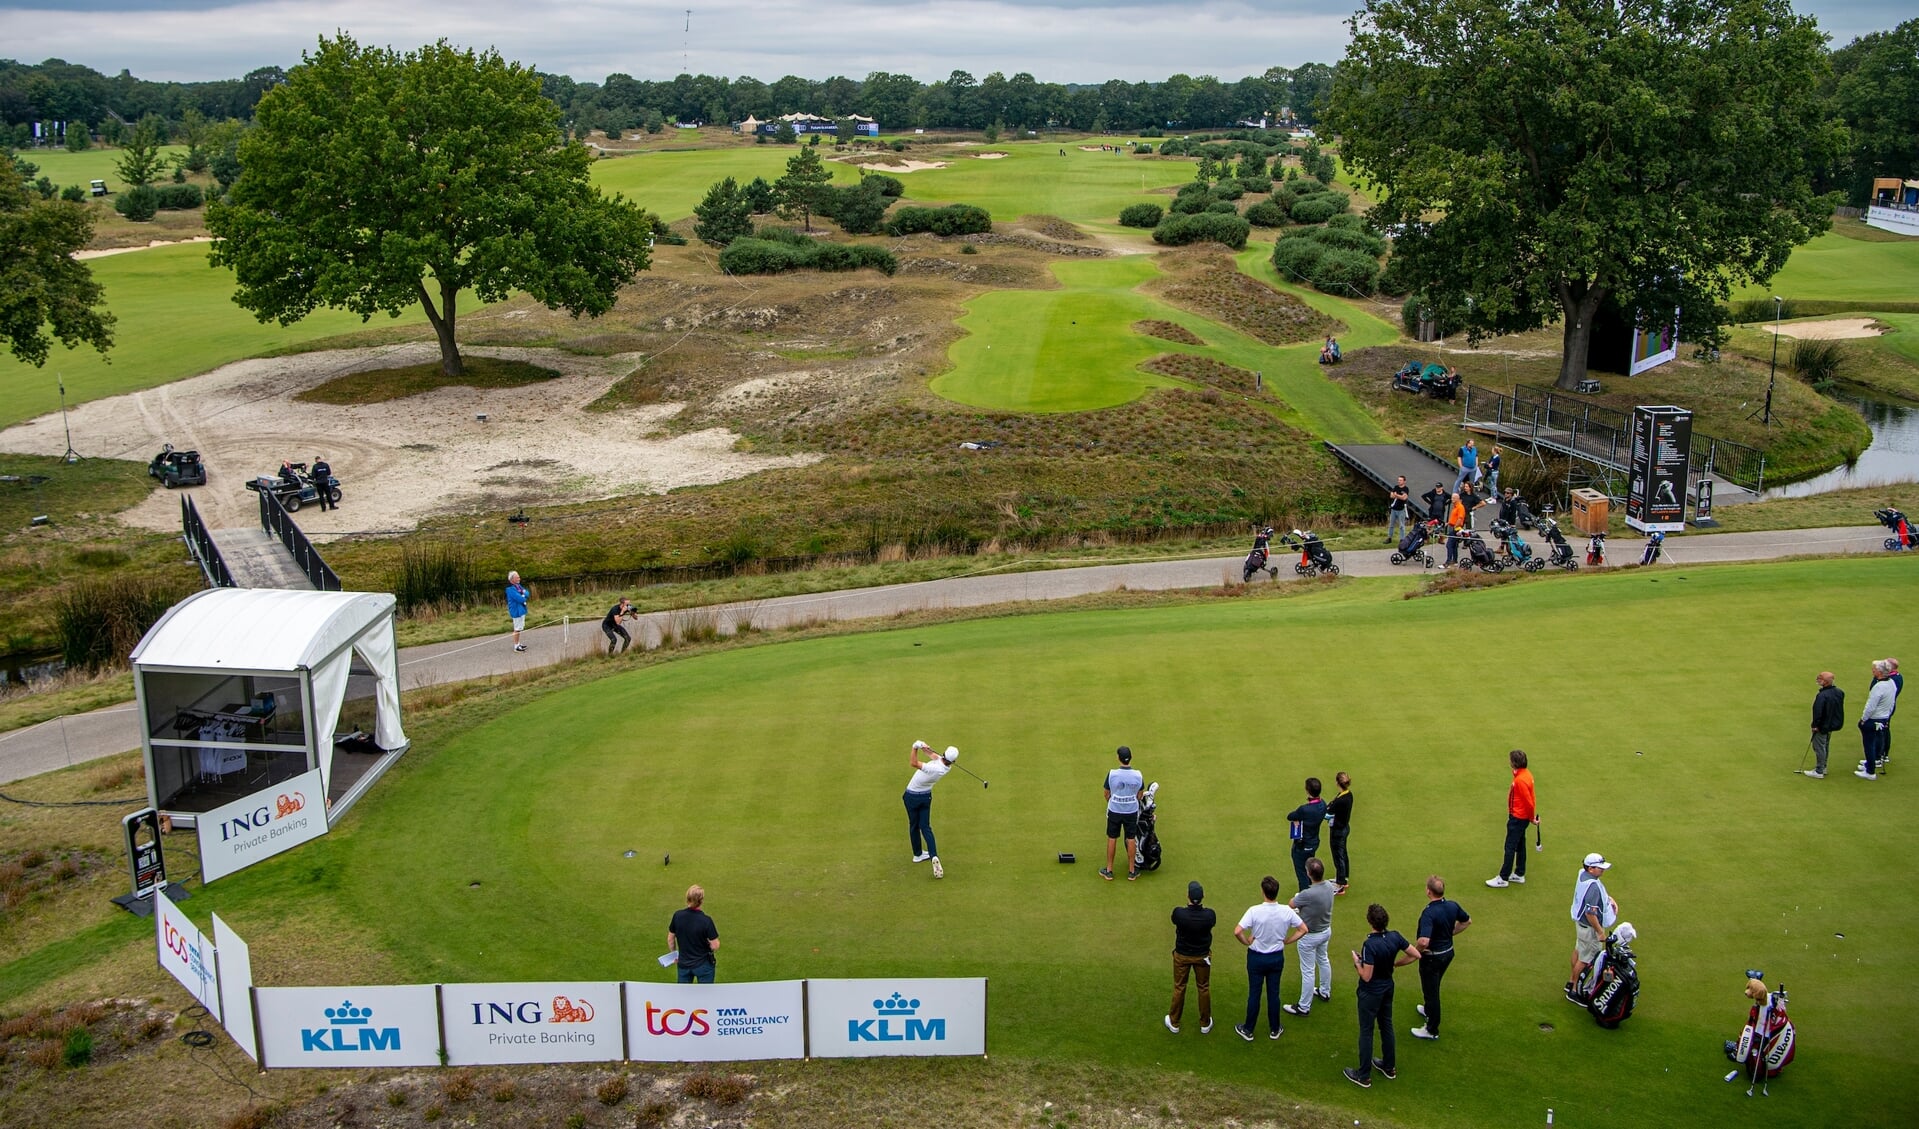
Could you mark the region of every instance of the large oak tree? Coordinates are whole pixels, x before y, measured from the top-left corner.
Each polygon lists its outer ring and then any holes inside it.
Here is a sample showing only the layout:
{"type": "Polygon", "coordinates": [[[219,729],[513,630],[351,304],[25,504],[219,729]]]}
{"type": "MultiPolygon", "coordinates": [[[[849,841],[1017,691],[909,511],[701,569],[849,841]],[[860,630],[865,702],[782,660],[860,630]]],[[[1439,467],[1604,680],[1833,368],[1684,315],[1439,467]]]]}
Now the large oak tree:
{"type": "Polygon", "coordinates": [[[225,202],[209,207],[213,264],[233,267],[239,284],[233,299],[264,321],[295,322],[320,305],[352,310],[365,318],[421,304],[436,331],[446,374],[463,372],[456,337],[458,294],[467,289],[492,302],[519,290],[574,315],[601,315],[613,306],[619,287],[648,265],[649,224],[640,208],[616,196],[609,199],[588,183],[589,150],[563,140],[557,106],[542,96],[538,74],[490,52],[458,51],[443,41],[406,54],[359,45],[343,35],[320,43],[256,108],[256,125],[240,142],[241,175],[225,202]]]}
{"type": "Polygon", "coordinates": [[[104,292],[85,263],[76,260],[72,253],[86,247],[93,235],[93,219],[84,205],[60,200],[39,200],[31,193],[10,154],[0,150],[0,340],[18,360],[37,366],[45,365],[54,338],[71,349],[85,343],[105,354],[112,342],[113,316],[104,309],[104,292]]]}
{"type": "Polygon", "coordinates": [[[1470,337],[1565,323],[1560,387],[1572,388],[1584,374],[1594,315],[1609,298],[1627,315],[1656,325],[1680,308],[1682,338],[1715,341],[1721,332],[1715,304],[1741,284],[1769,281],[1795,247],[1828,228],[1833,200],[1814,193],[1811,176],[1843,147],[1843,128],[1829,122],[1816,90],[1826,62],[1821,33],[1783,0],[1373,0],[1351,20],[1353,37],[1329,102],[1346,161],[1383,190],[1375,218],[1395,231],[1400,276],[1439,307],[1463,309],[1470,337]]]}

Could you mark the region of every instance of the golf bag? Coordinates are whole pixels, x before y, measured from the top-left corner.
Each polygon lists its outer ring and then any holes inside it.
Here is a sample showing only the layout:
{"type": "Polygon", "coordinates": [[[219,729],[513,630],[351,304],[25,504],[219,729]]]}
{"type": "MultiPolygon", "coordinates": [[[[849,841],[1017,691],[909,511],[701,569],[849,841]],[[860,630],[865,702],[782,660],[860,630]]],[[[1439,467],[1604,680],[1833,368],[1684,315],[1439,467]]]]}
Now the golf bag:
{"type": "Polygon", "coordinates": [[[1424,551],[1424,547],[1431,538],[1439,523],[1435,520],[1429,519],[1415,524],[1400,541],[1397,548],[1390,556],[1390,561],[1394,566],[1418,560],[1425,568],[1431,568],[1435,563],[1430,553],[1424,551]]]}
{"type": "Polygon", "coordinates": [[[1586,556],[1586,565],[1595,566],[1604,564],[1606,535],[1602,533],[1595,533],[1590,536],[1586,556]]]}
{"type": "Polygon", "coordinates": [[[1256,536],[1255,543],[1243,566],[1242,583],[1249,582],[1252,576],[1259,571],[1266,571],[1270,578],[1277,579],[1277,568],[1269,565],[1269,541],[1273,534],[1272,528],[1268,527],[1259,531],[1256,536]]]}
{"type": "Polygon", "coordinates": [[[1632,924],[1621,922],[1606,939],[1604,949],[1589,968],[1576,989],[1576,994],[1599,1026],[1609,1029],[1616,1028],[1633,1013],[1639,988],[1635,959],[1630,946],[1637,933],[1632,924]]]}
{"type": "Polygon", "coordinates": [[[1460,563],[1468,568],[1477,568],[1486,573],[1498,573],[1504,568],[1476,531],[1466,530],[1458,534],[1461,547],[1466,550],[1466,559],[1460,563]]]}
{"type": "Polygon", "coordinates": [[[1156,780],[1140,793],[1140,805],[1138,815],[1138,836],[1136,840],[1133,864],[1137,871],[1156,871],[1162,863],[1162,847],[1156,831],[1156,793],[1159,785],[1156,780]]]}
{"type": "Polygon", "coordinates": [[[1640,562],[1641,567],[1653,564],[1660,558],[1664,537],[1664,532],[1654,531],[1648,535],[1645,549],[1640,562]]]}
{"type": "Polygon", "coordinates": [[[1562,568],[1568,571],[1577,571],[1579,564],[1571,548],[1554,519],[1550,518],[1542,518],[1539,527],[1548,544],[1549,550],[1548,564],[1562,568]]]}
{"type": "Polygon", "coordinates": [[[1294,567],[1298,575],[1312,577],[1322,571],[1337,576],[1339,569],[1330,552],[1313,532],[1295,529],[1288,535],[1282,535],[1282,542],[1301,553],[1300,560],[1294,567]]]}
{"type": "Polygon", "coordinates": [[[1881,524],[1896,534],[1884,540],[1884,548],[1890,551],[1904,551],[1913,549],[1918,538],[1915,534],[1906,516],[1900,511],[1891,507],[1875,511],[1875,516],[1881,524]]]}
{"type": "Polygon", "coordinates": [[[1747,994],[1752,1000],[1748,1020],[1738,1039],[1725,1041],[1724,1047],[1727,1057],[1740,1067],[1728,1080],[1743,1076],[1749,1080],[1776,1078],[1792,1060],[1795,1052],[1795,1030],[1787,1014],[1788,995],[1784,987],[1768,992],[1762,980],[1751,978],[1747,994]]]}
{"type": "Polygon", "coordinates": [[[1544,567],[1545,561],[1535,555],[1527,542],[1522,538],[1514,524],[1495,521],[1490,529],[1499,542],[1500,548],[1507,562],[1528,572],[1536,572],[1544,567]]]}

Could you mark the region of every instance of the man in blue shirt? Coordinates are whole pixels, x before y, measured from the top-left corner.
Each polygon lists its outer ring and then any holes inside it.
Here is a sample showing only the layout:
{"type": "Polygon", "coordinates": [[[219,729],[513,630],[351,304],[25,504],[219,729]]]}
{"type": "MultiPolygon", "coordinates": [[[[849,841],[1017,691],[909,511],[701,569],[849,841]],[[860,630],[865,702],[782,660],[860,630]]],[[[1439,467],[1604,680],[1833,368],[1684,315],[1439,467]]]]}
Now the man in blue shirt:
{"type": "Polygon", "coordinates": [[[1392,1025],[1393,969],[1421,959],[1421,951],[1412,947],[1400,933],[1388,930],[1389,914],[1382,905],[1375,903],[1367,907],[1367,920],[1373,930],[1360,949],[1351,953],[1359,980],[1357,994],[1360,1029],[1358,1045],[1359,1068],[1342,1068],[1345,1078],[1363,1088],[1370,1088],[1372,1072],[1376,1069],[1388,1079],[1396,1078],[1396,1043],[1392,1025]],[[1382,1057],[1372,1058],[1373,1034],[1376,1025],[1380,1036],[1382,1057]]]}
{"type": "Polygon", "coordinates": [[[1429,899],[1418,924],[1416,945],[1420,953],[1419,972],[1424,1002],[1416,1009],[1426,1022],[1410,1032],[1416,1038],[1434,1040],[1438,1039],[1441,1014],[1440,984],[1454,956],[1454,937],[1471,926],[1471,918],[1458,903],[1445,898],[1444,879],[1434,874],[1427,881],[1426,887],[1429,899]]]}
{"type": "Polygon", "coordinates": [[[1107,843],[1104,867],[1099,872],[1101,877],[1109,881],[1114,879],[1113,864],[1117,845],[1123,834],[1129,867],[1128,880],[1136,880],[1139,872],[1134,864],[1139,805],[1138,796],[1144,785],[1143,774],[1131,767],[1132,753],[1128,746],[1120,746],[1116,752],[1120,766],[1108,772],[1104,787],[1107,804],[1107,843]]]}
{"type": "Polygon", "coordinates": [[[510,571],[505,592],[507,606],[513,629],[513,651],[524,652],[527,648],[521,641],[521,634],[524,628],[527,612],[528,590],[521,582],[520,574],[515,571],[510,571]]]}

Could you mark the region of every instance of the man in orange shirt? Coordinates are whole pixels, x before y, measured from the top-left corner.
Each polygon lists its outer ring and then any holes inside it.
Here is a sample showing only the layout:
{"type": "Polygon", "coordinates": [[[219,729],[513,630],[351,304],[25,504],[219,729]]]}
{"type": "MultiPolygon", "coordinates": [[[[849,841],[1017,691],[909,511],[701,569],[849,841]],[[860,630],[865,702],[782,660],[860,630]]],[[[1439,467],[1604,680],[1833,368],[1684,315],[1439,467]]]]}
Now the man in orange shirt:
{"type": "Polygon", "coordinates": [[[1533,777],[1528,768],[1527,754],[1515,748],[1509,754],[1512,776],[1508,802],[1508,816],[1503,861],[1498,875],[1486,881],[1486,885],[1493,888],[1503,888],[1513,884],[1524,884],[1526,863],[1524,838],[1527,825],[1538,823],[1533,777]]]}

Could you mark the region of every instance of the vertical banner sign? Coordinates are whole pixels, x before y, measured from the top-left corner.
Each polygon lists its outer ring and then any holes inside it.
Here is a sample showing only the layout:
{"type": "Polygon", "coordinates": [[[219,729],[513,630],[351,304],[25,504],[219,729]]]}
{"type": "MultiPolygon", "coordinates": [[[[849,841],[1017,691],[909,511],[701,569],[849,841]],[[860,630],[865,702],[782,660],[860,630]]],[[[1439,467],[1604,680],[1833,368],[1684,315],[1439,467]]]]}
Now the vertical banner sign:
{"type": "Polygon", "coordinates": [[[447,984],[441,986],[442,1023],[449,1065],[619,1061],[622,1057],[622,1019],[619,982],[541,982],[493,984],[447,984]]]}
{"type": "Polygon", "coordinates": [[[198,1002],[205,1006],[216,1022],[222,1020],[216,961],[213,946],[200,931],[166,896],[163,890],[155,890],[154,897],[159,965],[182,984],[198,1002]]]}
{"type": "Polygon", "coordinates": [[[137,898],[146,898],[167,884],[158,816],[156,809],[147,808],[122,818],[129,861],[133,896],[137,898]]]}
{"type": "Polygon", "coordinates": [[[255,1034],[251,990],[253,986],[249,947],[214,913],[211,918],[212,934],[217,955],[217,974],[224,1015],[222,1022],[229,1035],[242,1050],[257,1063],[259,1056],[255,1034]]]}
{"type": "Polygon", "coordinates": [[[1698,481],[1695,488],[1694,521],[1695,526],[1709,527],[1717,524],[1712,516],[1713,506],[1713,479],[1703,475],[1698,481]]]}
{"type": "Polygon", "coordinates": [[[316,769],[198,816],[197,824],[203,883],[209,883],[322,835],[328,831],[321,773],[316,769]]]}
{"type": "Polygon", "coordinates": [[[864,1057],[926,1055],[983,1055],[985,1051],[987,981],[983,978],[897,979],[811,980],[807,982],[809,1043],[813,1057],[864,1057]]]}
{"type": "Polygon", "coordinates": [[[1672,532],[1684,529],[1692,415],[1689,410],[1672,406],[1639,406],[1634,409],[1631,424],[1630,475],[1626,517],[1629,526],[1642,532],[1672,532]]]}
{"type": "Polygon", "coordinates": [[[273,1068],[430,1066],[440,1062],[438,997],[433,985],[352,987],[258,988],[255,993],[260,1033],[260,1066],[273,1068]]]}
{"type": "Polygon", "coordinates": [[[694,985],[630,982],[626,983],[628,1056],[631,1060],[660,1062],[737,1061],[805,1057],[805,997],[801,980],[759,983],[694,985]]]}

